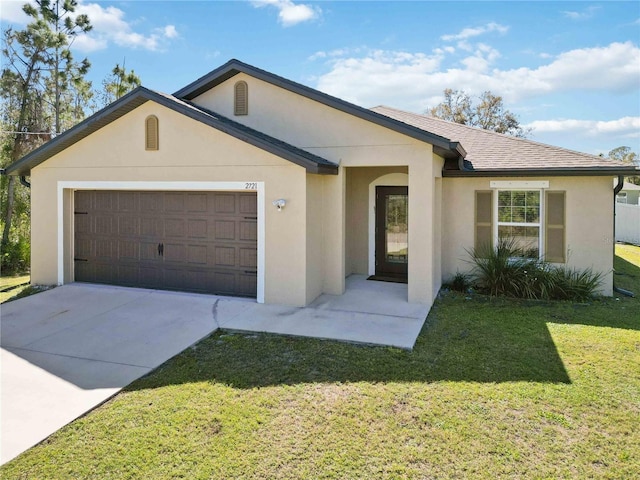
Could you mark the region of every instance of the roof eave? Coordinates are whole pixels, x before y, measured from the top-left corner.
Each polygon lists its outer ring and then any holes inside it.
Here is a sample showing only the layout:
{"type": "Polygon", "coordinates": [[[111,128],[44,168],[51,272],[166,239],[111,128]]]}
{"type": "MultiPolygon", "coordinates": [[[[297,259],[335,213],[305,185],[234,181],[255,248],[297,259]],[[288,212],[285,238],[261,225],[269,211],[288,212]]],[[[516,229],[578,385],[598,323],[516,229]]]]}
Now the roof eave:
{"type": "Polygon", "coordinates": [[[150,100],[151,91],[143,87],[138,87],[108,106],[92,115],[68,130],[42,145],[7,167],[5,171],[5,175],[26,176],[30,175],[30,170],[44,161],[67,148],[83,137],[87,136],[110,122],[112,117],[119,117],[131,111],[150,100]]]}
{"type": "Polygon", "coordinates": [[[5,174],[9,175],[28,176],[31,169],[111,122],[149,101],[153,101],[159,104],[230,135],[238,139],[288,160],[306,169],[309,173],[332,174],[338,174],[338,165],[329,163],[318,163],[302,155],[239,130],[199,110],[178,103],[162,95],[142,87],[138,87],[109,106],[93,115],[25,156],[5,169],[5,174]]]}
{"type": "Polygon", "coordinates": [[[455,178],[484,177],[526,177],[549,176],[615,176],[622,175],[629,176],[640,175],[640,170],[634,167],[568,167],[566,168],[548,168],[526,169],[494,169],[472,170],[443,170],[443,177],[455,178]]]}

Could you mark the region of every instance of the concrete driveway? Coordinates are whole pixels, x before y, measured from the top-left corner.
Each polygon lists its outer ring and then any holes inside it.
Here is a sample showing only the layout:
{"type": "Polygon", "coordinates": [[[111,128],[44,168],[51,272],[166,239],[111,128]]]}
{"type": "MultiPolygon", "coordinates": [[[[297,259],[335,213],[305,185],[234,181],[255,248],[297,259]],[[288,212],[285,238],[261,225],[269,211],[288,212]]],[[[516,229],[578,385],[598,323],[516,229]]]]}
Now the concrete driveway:
{"type": "Polygon", "coordinates": [[[52,433],[109,398],[131,382],[147,373],[218,328],[214,314],[235,316],[234,312],[255,305],[255,301],[239,299],[219,303],[221,297],[83,284],[70,284],[0,306],[1,331],[1,448],[0,461],[4,463],[44,439],[52,433]]]}
{"type": "Polygon", "coordinates": [[[0,462],[4,463],[46,438],[60,428],[105,401],[127,385],[217,329],[272,333],[323,338],[412,349],[424,323],[430,307],[406,303],[407,285],[367,281],[365,276],[353,275],[347,279],[347,291],[342,296],[322,295],[306,308],[258,304],[252,299],[246,299],[87,284],[69,284],[0,306],[1,444],[0,462]]]}

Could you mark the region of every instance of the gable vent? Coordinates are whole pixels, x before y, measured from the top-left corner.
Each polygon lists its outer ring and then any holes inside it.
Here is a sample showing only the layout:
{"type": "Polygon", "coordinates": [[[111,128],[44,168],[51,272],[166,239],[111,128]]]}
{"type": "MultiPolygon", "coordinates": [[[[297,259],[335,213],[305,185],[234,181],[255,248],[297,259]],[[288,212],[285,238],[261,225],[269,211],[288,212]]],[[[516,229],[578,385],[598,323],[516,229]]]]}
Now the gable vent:
{"type": "Polygon", "coordinates": [[[158,118],[153,115],[146,117],[145,124],[145,149],[148,150],[154,151],[159,149],[159,131],[158,118]]]}
{"type": "Polygon", "coordinates": [[[243,81],[240,81],[235,84],[234,89],[234,115],[248,115],[248,87],[247,83],[243,81]]]}

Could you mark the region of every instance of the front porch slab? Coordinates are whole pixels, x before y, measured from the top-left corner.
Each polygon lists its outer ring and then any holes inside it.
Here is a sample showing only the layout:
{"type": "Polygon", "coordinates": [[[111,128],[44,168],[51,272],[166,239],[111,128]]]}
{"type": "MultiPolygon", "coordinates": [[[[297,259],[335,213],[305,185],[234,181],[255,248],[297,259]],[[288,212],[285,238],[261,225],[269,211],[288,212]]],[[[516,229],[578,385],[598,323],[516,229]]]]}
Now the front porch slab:
{"type": "MultiPolygon", "coordinates": [[[[307,307],[303,308],[247,303],[241,311],[233,316],[219,315],[217,319],[221,328],[231,330],[261,332],[329,339],[377,345],[392,346],[405,349],[412,349],[425,321],[430,308],[425,305],[407,303],[407,285],[384,282],[368,281],[364,275],[352,275],[346,279],[346,291],[344,295],[322,295],[307,307]]],[[[221,298],[220,304],[222,308],[224,302],[234,300],[221,298]]]]}

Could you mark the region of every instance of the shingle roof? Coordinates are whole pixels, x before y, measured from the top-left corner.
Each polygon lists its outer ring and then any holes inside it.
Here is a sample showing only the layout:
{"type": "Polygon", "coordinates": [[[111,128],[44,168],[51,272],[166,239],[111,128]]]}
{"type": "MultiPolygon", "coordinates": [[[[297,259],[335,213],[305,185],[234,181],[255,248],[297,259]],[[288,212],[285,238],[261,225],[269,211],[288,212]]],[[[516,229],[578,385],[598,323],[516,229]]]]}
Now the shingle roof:
{"type": "MultiPolygon", "coordinates": [[[[615,175],[624,173],[633,175],[634,167],[605,158],[587,154],[481,129],[451,122],[429,116],[412,113],[384,106],[377,106],[371,110],[400,121],[461,143],[467,153],[464,163],[465,168],[470,170],[469,174],[507,172],[518,174],[529,170],[538,173],[542,170],[547,171],[595,174],[615,175]]],[[[448,171],[453,177],[460,174],[448,171]]]]}
{"type": "Polygon", "coordinates": [[[20,159],[6,168],[5,174],[25,176],[29,175],[31,169],[89,135],[133,110],[148,101],[152,101],[230,135],[238,139],[281,157],[305,168],[311,173],[326,174],[338,174],[338,165],[330,161],[229,119],[212,111],[204,109],[170,95],[150,90],[144,87],[139,87],[123,97],[20,159]]]}

